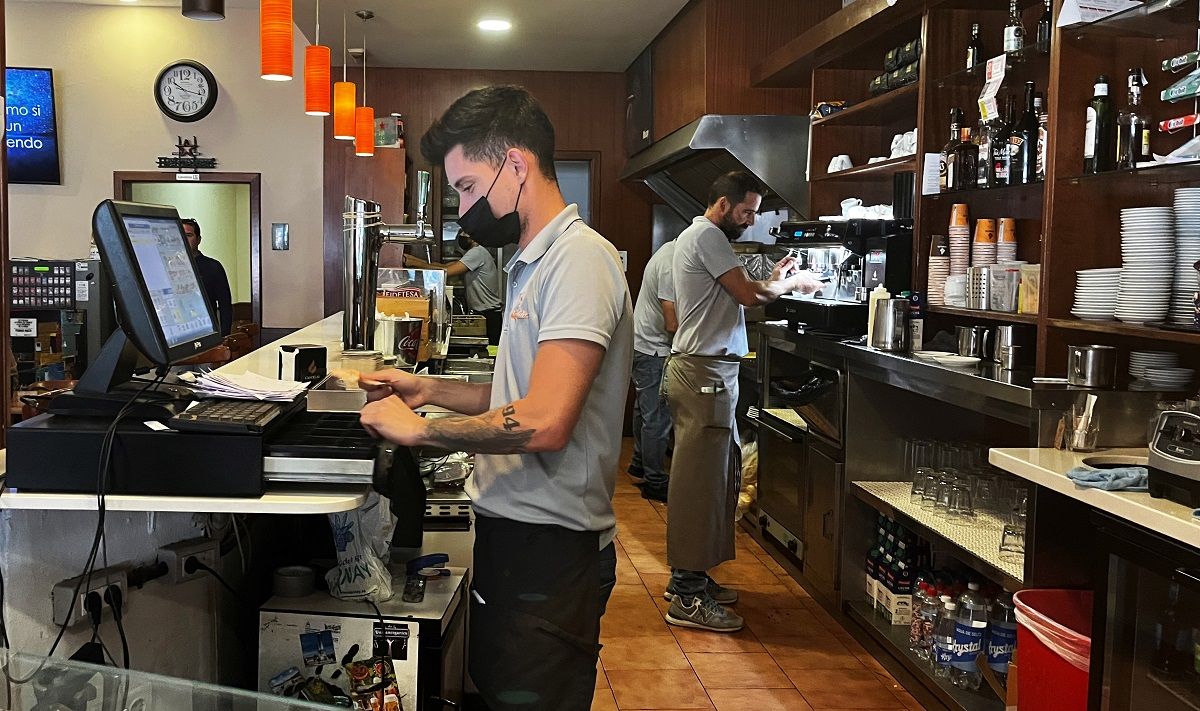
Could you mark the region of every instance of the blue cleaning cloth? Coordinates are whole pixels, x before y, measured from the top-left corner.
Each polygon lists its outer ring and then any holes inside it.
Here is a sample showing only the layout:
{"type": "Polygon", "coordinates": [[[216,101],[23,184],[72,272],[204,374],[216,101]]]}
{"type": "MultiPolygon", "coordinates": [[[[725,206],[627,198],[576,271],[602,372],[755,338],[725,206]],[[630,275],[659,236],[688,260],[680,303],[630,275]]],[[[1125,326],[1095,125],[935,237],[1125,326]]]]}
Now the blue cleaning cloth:
{"type": "Polygon", "coordinates": [[[1081,466],[1067,472],[1067,477],[1080,486],[1100,489],[1110,491],[1147,491],[1148,473],[1147,468],[1134,466],[1109,469],[1096,469],[1081,466]]]}

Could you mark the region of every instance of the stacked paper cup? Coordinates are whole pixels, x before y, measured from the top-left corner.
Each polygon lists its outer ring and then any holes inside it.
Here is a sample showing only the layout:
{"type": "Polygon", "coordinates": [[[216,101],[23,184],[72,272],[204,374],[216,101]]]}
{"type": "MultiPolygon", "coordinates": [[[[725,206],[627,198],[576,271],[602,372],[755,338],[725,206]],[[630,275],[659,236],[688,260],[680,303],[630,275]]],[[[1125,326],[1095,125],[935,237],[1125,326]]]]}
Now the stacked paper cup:
{"type": "Polygon", "coordinates": [[[971,248],[970,235],[970,220],[968,206],[960,203],[952,206],[950,223],[948,231],[950,258],[950,275],[965,276],[970,265],[971,248]]]}
{"type": "Polygon", "coordinates": [[[997,246],[996,219],[980,219],[976,221],[975,237],[971,249],[971,266],[989,266],[997,263],[997,246]]]}
{"type": "Polygon", "coordinates": [[[1017,260],[1017,243],[1016,224],[1014,218],[1001,218],[999,221],[999,232],[996,250],[996,259],[997,263],[1013,262],[1017,260]]]}
{"type": "Polygon", "coordinates": [[[927,304],[940,306],[945,304],[945,291],[946,281],[950,272],[950,261],[948,241],[945,235],[933,235],[928,267],[927,304]]]}

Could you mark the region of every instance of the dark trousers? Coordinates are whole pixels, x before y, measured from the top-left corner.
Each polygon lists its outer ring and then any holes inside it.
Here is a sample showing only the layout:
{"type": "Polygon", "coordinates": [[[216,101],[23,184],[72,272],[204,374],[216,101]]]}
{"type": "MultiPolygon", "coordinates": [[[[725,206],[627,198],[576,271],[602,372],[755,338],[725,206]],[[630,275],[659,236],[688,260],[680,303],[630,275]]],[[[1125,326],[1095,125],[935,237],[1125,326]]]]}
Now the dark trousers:
{"type": "Polygon", "coordinates": [[[489,708],[495,711],[588,711],[593,696],[599,645],[600,620],[617,577],[614,545],[599,550],[599,533],[572,531],[558,526],[529,524],[510,520],[478,516],[476,520],[475,565],[471,596],[469,666],[471,677],[489,708]]]}
{"type": "Polygon", "coordinates": [[[666,455],[670,441],[672,426],[671,416],[666,397],[662,393],[662,382],[666,357],[635,352],[633,357],[632,378],[636,392],[633,428],[634,450],[630,471],[643,477],[648,485],[655,487],[665,487],[668,483],[666,455]]]}
{"type": "Polygon", "coordinates": [[[500,309],[477,312],[485,319],[488,342],[492,345],[498,345],[501,336],[503,325],[503,311],[500,309]]]}

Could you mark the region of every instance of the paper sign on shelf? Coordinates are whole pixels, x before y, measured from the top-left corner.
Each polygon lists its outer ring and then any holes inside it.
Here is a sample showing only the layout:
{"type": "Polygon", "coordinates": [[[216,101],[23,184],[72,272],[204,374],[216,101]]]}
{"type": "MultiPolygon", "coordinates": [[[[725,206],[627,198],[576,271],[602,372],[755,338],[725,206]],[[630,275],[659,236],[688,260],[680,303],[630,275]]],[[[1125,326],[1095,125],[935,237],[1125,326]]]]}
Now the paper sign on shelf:
{"type": "Polygon", "coordinates": [[[925,153],[924,160],[921,187],[921,195],[934,195],[940,192],[940,153],[925,153]]]}
{"type": "Polygon", "coordinates": [[[37,337],[37,321],[33,318],[18,317],[16,318],[10,318],[10,337],[37,337]]]}
{"type": "Polygon", "coordinates": [[[1005,77],[1007,65],[1007,56],[1002,54],[987,61],[985,69],[985,83],[978,100],[980,117],[982,121],[989,122],[999,117],[999,109],[996,101],[996,97],[1005,77]]]}
{"type": "Polygon", "coordinates": [[[1058,19],[1057,26],[1061,28],[1094,22],[1115,13],[1120,12],[1141,4],[1140,0],[1064,0],[1058,19]]]}

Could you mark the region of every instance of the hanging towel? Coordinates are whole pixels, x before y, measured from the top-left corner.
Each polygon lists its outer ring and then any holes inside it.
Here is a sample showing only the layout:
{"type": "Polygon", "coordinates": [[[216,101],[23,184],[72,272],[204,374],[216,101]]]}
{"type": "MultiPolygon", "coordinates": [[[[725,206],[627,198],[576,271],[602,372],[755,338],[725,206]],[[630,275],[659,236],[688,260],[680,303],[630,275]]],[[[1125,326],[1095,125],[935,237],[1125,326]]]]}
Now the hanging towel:
{"type": "Polygon", "coordinates": [[[1066,473],[1068,477],[1079,486],[1102,489],[1109,491],[1147,491],[1148,472],[1146,468],[1137,466],[1108,469],[1097,469],[1081,466],[1066,473]]]}

